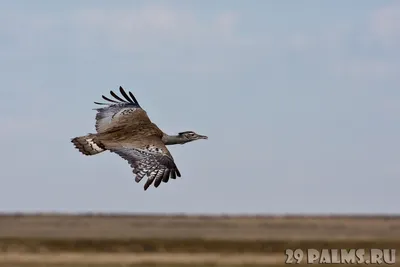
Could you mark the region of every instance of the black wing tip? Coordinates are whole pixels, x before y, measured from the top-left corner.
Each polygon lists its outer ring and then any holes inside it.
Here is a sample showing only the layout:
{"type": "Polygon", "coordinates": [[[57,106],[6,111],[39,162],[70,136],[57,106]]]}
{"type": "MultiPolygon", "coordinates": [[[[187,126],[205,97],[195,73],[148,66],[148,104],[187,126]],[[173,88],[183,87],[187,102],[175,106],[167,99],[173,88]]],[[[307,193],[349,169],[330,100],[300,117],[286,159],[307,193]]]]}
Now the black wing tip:
{"type": "Polygon", "coordinates": [[[122,95],[130,102],[139,106],[140,106],[140,105],[135,97],[131,91],[128,91],[128,94],[125,91],[121,85],[119,88],[119,89],[122,95]],[[129,96],[127,95],[129,94],[129,96]]]}
{"type": "Polygon", "coordinates": [[[134,104],[140,107],[140,106],[137,100],[133,94],[129,91],[128,90],[128,95],[126,92],[121,85],[120,87],[119,85],[119,90],[122,95],[125,99],[122,98],[115,93],[113,92],[115,91],[110,90],[109,94],[117,100],[115,100],[111,99],[103,95],[102,96],[103,99],[109,102],[111,102],[111,104],[102,103],[98,102],[94,102],[95,104],[102,105],[122,104],[130,104],[128,103],[134,104]]]}
{"type": "Polygon", "coordinates": [[[149,187],[150,187],[154,180],[152,180],[148,179],[145,184],[144,187],[145,192],[149,187]]]}
{"type": "Polygon", "coordinates": [[[158,179],[160,180],[156,180],[154,184],[154,187],[157,188],[158,188],[162,181],[162,179],[158,179]]]}
{"type": "MultiPolygon", "coordinates": [[[[154,188],[158,188],[162,182],[167,183],[171,177],[171,179],[176,179],[176,175],[177,177],[181,177],[181,175],[178,169],[169,169],[169,170],[164,173],[164,174],[160,179],[156,180],[147,180],[143,187],[144,191],[147,191],[149,187],[153,184],[154,188]]],[[[139,181],[141,180],[137,181],[135,182],[141,182],[139,181]]]]}
{"type": "Polygon", "coordinates": [[[122,87],[120,85],[120,92],[125,99],[129,102],[133,104],[135,104],[132,99],[128,96],[122,87]]]}
{"type": "Polygon", "coordinates": [[[110,91],[111,96],[112,96],[116,99],[120,101],[122,103],[129,103],[123,99],[116,94],[111,90],[110,91]]]}

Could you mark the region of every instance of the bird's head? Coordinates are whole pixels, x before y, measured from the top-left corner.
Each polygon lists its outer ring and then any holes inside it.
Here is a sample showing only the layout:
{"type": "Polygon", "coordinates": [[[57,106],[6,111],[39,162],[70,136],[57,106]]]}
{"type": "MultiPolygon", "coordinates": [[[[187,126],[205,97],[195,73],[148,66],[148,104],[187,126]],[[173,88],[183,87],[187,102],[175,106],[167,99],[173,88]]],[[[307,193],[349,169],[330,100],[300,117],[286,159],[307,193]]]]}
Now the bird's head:
{"type": "Polygon", "coordinates": [[[184,131],[186,132],[181,132],[178,134],[180,138],[182,138],[185,142],[185,143],[201,139],[208,139],[208,137],[203,135],[198,134],[192,131],[184,131]]]}

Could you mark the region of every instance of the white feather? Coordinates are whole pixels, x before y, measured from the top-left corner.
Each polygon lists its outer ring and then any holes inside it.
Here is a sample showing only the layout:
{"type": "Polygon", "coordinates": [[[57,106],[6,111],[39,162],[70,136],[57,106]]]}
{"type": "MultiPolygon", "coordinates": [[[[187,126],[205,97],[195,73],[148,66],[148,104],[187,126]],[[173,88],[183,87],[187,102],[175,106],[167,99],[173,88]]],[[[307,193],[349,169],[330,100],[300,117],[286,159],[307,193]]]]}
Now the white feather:
{"type": "Polygon", "coordinates": [[[89,138],[90,139],[86,139],[86,140],[88,143],[95,151],[100,152],[104,150],[105,149],[100,148],[94,141],[93,143],[93,139],[89,138]]]}

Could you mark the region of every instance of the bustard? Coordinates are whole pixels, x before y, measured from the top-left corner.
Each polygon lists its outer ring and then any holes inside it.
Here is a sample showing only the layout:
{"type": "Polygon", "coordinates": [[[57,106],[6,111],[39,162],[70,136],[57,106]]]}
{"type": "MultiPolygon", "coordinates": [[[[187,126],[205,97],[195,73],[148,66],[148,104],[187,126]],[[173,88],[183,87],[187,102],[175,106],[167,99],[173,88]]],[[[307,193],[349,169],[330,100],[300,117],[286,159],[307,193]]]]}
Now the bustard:
{"type": "Polygon", "coordinates": [[[145,176],[149,177],[144,185],[144,191],[154,182],[154,186],[157,187],[163,182],[168,182],[169,178],[174,179],[181,176],[172,156],[165,145],[184,144],[196,140],[209,138],[207,136],[199,135],[192,131],[181,132],[176,135],[168,135],[161,130],[151,121],[134,96],[131,92],[126,93],[120,85],[119,89],[125,100],[118,96],[112,90],[109,94],[117,100],[113,100],[102,95],[102,98],[111,103],[103,103],[93,102],[99,105],[107,105],[106,107],[96,108],[96,122],[95,126],[97,133],[89,134],[71,139],[71,141],[78,150],[85,155],[95,155],[108,150],[109,151],[117,154],[128,162],[133,169],[133,173],[136,175],[135,180],[138,184],[145,176]]]}

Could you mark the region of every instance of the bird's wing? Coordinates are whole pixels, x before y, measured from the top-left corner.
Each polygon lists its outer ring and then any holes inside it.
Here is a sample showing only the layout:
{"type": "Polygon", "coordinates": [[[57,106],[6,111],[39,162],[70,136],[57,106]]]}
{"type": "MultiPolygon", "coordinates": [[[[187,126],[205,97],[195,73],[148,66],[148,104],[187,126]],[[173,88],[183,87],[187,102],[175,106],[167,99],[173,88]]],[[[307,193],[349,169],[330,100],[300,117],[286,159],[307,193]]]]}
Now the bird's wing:
{"type": "Polygon", "coordinates": [[[109,150],[117,154],[128,162],[133,169],[133,173],[136,174],[135,182],[139,183],[146,175],[148,177],[143,190],[147,190],[154,180],[154,186],[158,187],[161,182],[168,183],[169,178],[174,179],[181,176],[172,156],[166,147],[158,136],[147,136],[140,140],[133,143],[130,143],[126,141],[117,145],[110,145],[109,150]]]}
{"type": "Polygon", "coordinates": [[[96,132],[101,133],[111,129],[117,126],[120,127],[124,127],[124,124],[145,123],[151,123],[150,119],[148,118],[147,113],[143,110],[134,96],[131,92],[126,93],[122,87],[118,87],[121,93],[125,100],[117,95],[112,91],[109,93],[117,100],[113,100],[103,95],[102,96],[103,99],[111,103],[104,103],[94,102],[95,104],[102,105],[108,105],[102,108],[97,108],[96,121],[96,132]]]}

